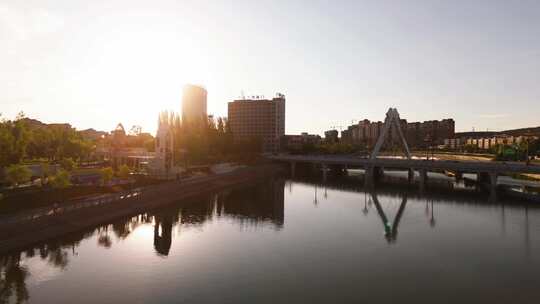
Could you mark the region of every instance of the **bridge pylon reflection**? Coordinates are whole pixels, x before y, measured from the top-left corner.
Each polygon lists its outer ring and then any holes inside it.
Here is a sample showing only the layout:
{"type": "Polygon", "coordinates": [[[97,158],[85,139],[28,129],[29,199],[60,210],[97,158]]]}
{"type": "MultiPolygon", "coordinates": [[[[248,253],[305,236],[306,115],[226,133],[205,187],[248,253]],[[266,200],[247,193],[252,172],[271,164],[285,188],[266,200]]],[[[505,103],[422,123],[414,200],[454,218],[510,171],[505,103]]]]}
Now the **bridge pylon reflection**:
{"type": "Polygon", "coordinates": [[[393,243],[397,240],[398,228],[399,224],[404,212],[407,202],[407,196],[408,195],[404,194],[402,200],[397,213],[393,220],[393,222],[391,223],[385,213],[381,205],[375,192],[371,192],[370,194],[373,202],[382,221],[384,228],[385,233],[385,237],[388,243],[393,243]]]}

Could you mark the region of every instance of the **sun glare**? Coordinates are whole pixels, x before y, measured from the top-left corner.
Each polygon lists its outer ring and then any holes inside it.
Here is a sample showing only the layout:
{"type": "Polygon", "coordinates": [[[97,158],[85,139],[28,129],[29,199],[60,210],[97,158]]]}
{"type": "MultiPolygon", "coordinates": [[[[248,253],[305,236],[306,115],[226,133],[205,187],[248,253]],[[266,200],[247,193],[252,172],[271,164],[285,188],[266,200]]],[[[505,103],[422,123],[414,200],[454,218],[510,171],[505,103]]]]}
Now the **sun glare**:
{"type": "Polygon", "coordinates": [[[129,118],[142,123],[145,130],[154,130],[156,117],[158,112],[165,109],[179,111],[181,104],[182,86],[187,83],[204,84],[211,83],[212,72],[209,66],[209,57],[207,52],[196,48],[189,38],[171,33],[157,33],[148,31],[121,33],[114,31],[102,35],[88,52],[88,66],[85,83],[91,86],[91,91],[96,100],[106,101],[110,110],[120,113],[129,109],[129,118]]]}

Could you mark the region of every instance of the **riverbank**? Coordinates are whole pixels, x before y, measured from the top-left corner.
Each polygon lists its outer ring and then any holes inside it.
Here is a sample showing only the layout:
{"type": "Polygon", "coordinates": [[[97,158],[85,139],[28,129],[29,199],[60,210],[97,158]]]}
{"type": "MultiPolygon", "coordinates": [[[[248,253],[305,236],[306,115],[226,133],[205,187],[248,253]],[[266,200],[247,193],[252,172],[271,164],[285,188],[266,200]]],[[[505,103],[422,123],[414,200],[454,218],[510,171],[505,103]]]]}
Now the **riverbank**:
{"type": "Polygon", "coordinates": [[[132,193],[114,197],[111,201],[106,198],[70,209],[66,208],[56,213],[54,209],[44,215],[42,210],[39,217],[28,216],[15,220],[3,220],[0,224],[0,253],[8,252],[19,249],[63,235],[76,232],[96,225],[105,224],[119,218],[135,215],[185,199],[255,182],[260,179],[274,175],[281,170],[279,166],[269,165],[262,165],[253,167],[238,169],[232,172],[197,178],[183,182],[173,181],[157,185],[134,189],[132,193]]]}

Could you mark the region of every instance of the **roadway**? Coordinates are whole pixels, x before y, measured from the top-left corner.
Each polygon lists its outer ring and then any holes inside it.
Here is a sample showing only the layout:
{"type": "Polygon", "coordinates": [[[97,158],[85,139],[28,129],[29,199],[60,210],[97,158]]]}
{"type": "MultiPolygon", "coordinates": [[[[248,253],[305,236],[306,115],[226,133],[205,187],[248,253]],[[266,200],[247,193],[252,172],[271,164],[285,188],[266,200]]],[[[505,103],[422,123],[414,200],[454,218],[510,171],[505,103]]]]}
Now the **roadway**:
{"type": "Polygon", "coordinates": [[[355,156],[341,155],[321,156],[323,155],[289,155],[281,154],[268,157],[271,159],[277,161],[293,163],[308,163],[317,164],[325,166],[335,165],[364,168],[372,168],[377,167],[381,168],[411,170],[442,171],[447,171],[465,173],[493,173],[500,174],[517,173],[540,174],[540,165],[536,165],[532,164],[528,165],[522,163],[512,162],[486,161],[470,161],[436,160],[406,159],[392,158],[380,158],[372,159],[355,156]]]}

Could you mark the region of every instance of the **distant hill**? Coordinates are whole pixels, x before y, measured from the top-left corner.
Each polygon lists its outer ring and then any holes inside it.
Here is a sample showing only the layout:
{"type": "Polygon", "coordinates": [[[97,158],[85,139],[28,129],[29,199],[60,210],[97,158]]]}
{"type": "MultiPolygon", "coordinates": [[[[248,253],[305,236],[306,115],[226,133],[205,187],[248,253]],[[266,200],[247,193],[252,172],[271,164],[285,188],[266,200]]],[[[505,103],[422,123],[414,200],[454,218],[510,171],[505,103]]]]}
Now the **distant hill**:
{"type": "Polygon", "coordinates": [[[467,137],[476,138],[489,137],[497,135],[503,135],[518,136],[527,135],[540,136],[540,126],[538,127],[534,127],[515,129],[508,130],[497,132],[492,131],[474,132],[456,132],[455,135],[457,137],[467,137]]]}

